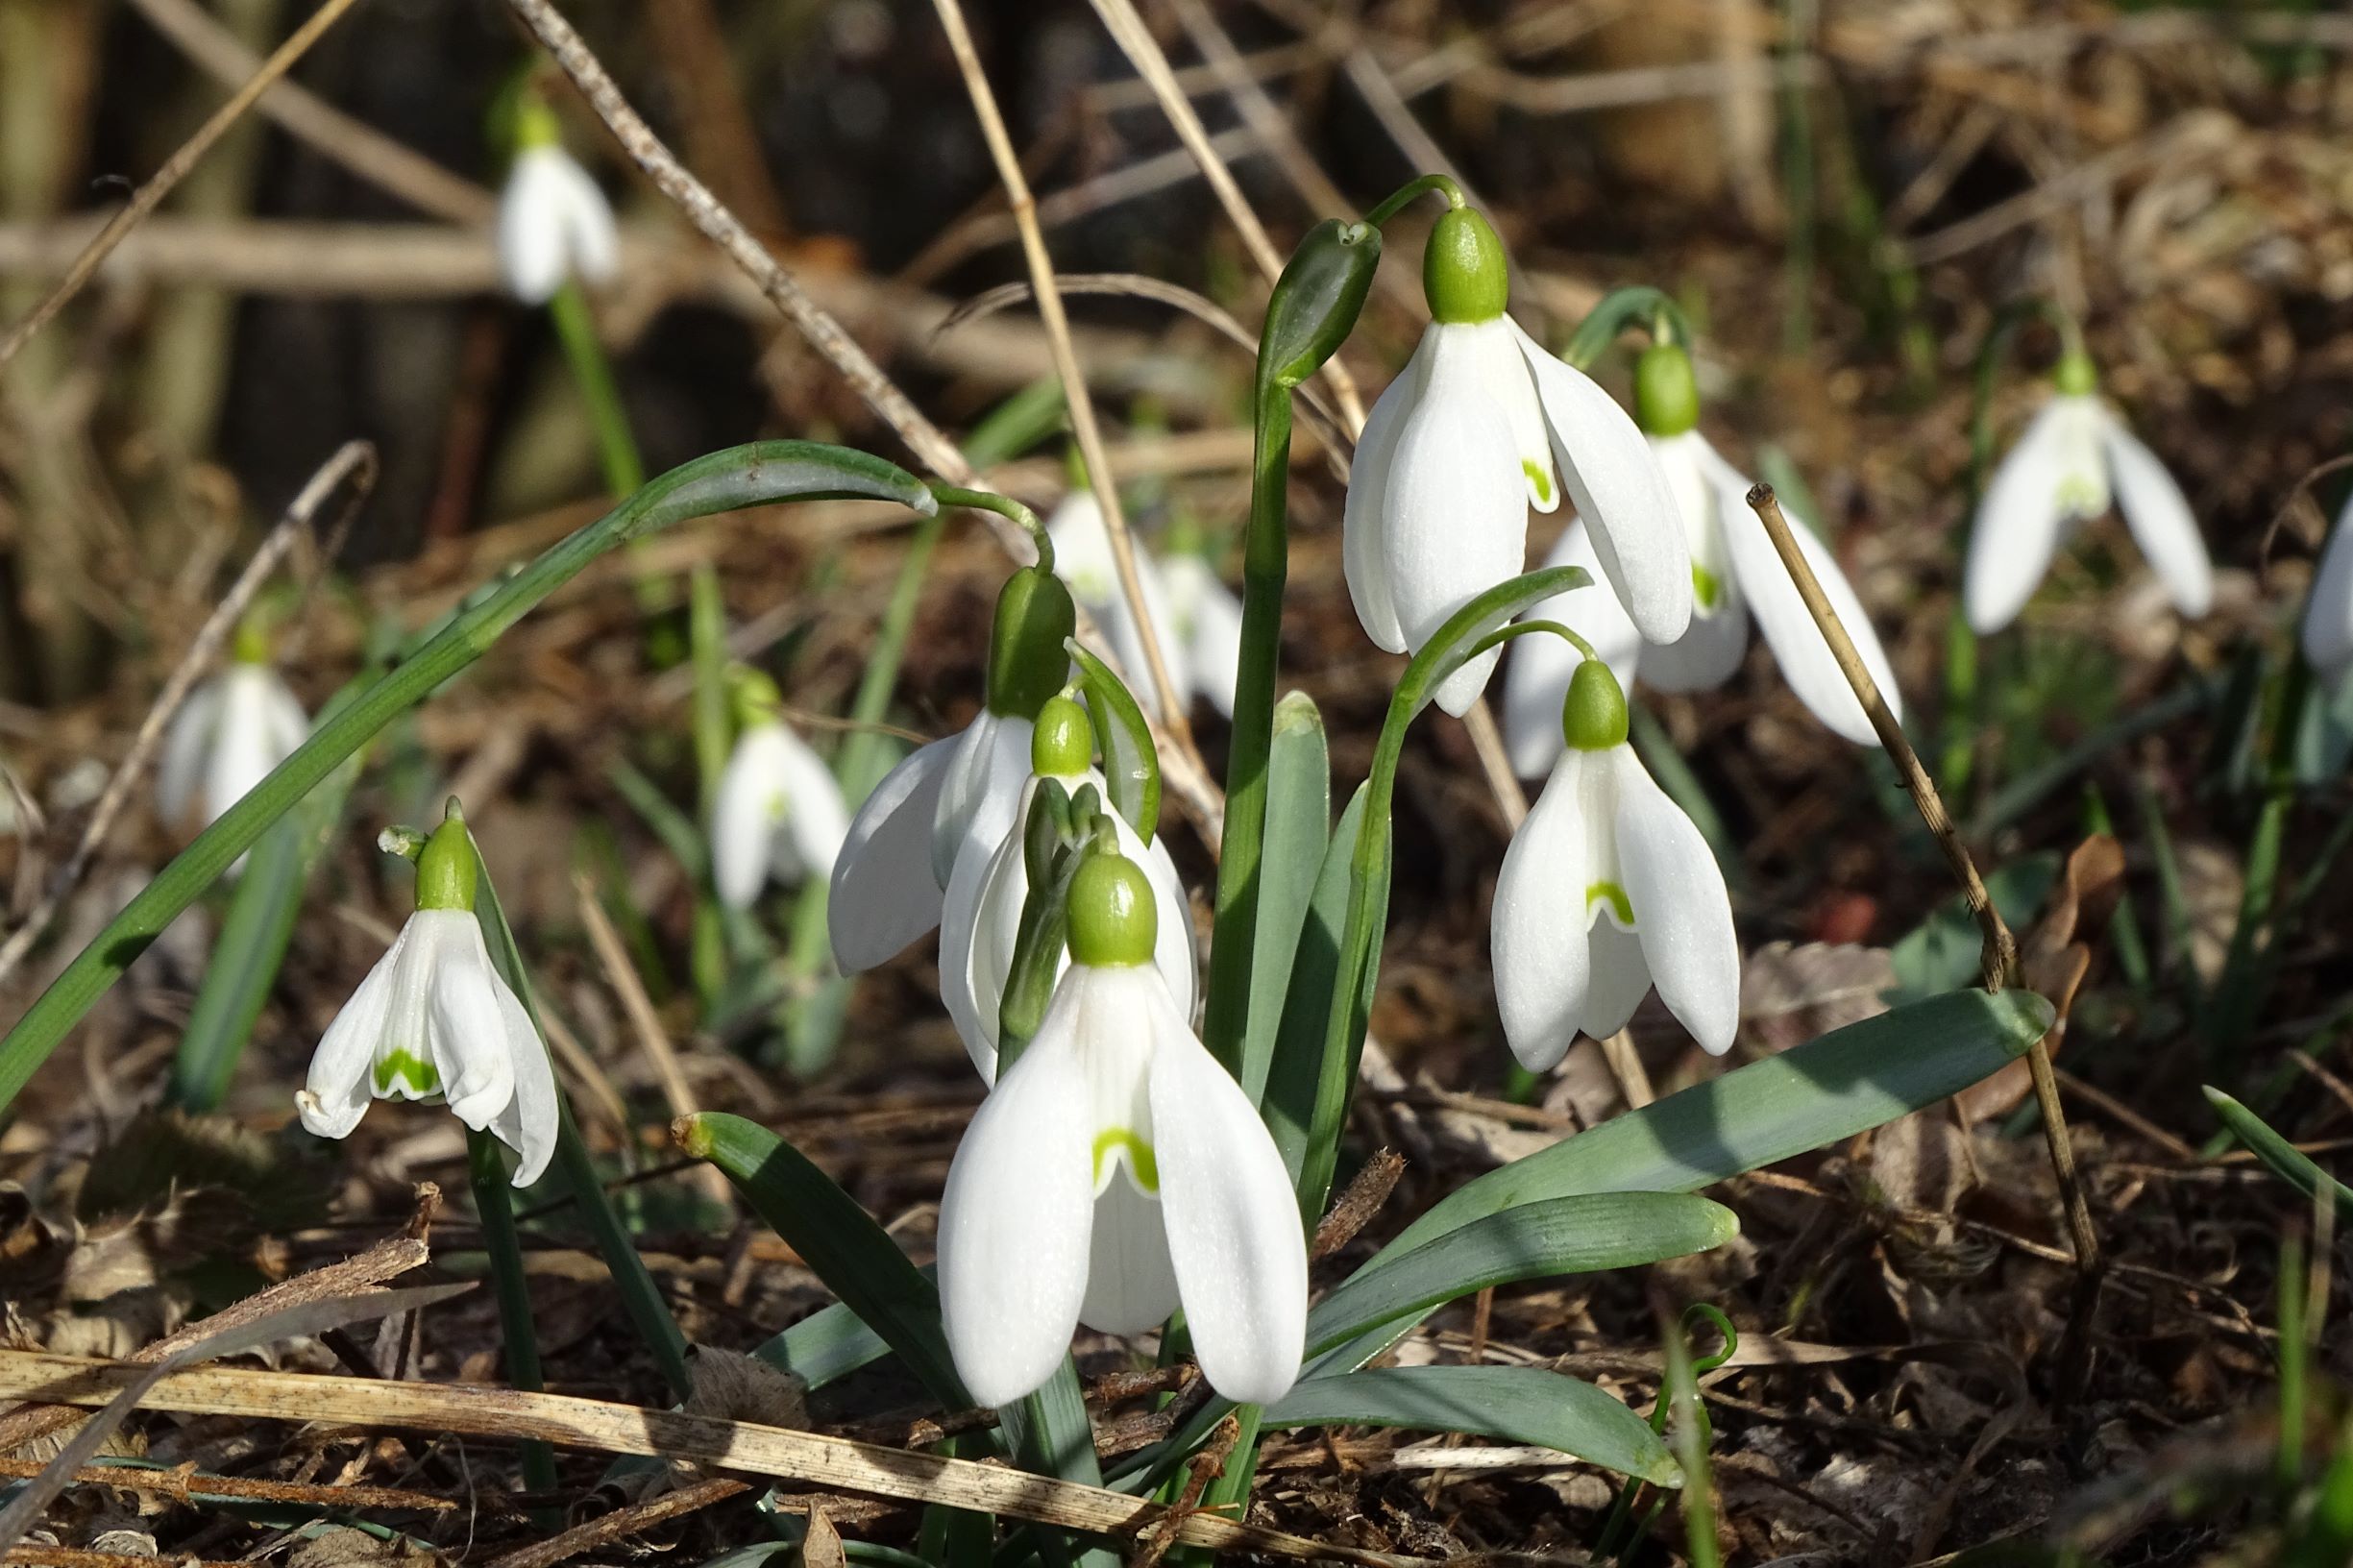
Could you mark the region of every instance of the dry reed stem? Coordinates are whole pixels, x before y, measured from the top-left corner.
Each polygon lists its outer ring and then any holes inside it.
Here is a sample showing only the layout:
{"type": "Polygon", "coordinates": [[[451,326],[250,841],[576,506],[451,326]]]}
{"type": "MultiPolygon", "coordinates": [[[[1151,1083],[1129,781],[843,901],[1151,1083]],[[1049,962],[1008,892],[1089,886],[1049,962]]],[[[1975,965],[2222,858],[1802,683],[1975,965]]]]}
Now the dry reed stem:
{"type": "MultiPolygon", "coordinates": [[[[459,1507],[453,1500],[433,1494],[397,1488],[354,1484],[310,1484],[201,1473],[190,1463],[163,1469],[116,1464],[95,1464],[77,1469],[70,1483],[151,1494],[184,1504],[207,1498],[230,1498],[264,1502],[313,1505],[333,1508],[402,1508],[448,1512],[459,1507]]],[[[39,1476],[46,1467],[42,1462],[0,1458],[0,1475],[27,1479],[39,1476]]],[[[79,1417],[79,1410],[65,1410],[68,1418],[79,1417]]]]}
{"type": "MultiPolygon", "coordinates": [[[[141,1401],[150,1409],[185,1413],[423,1430],[509,1440],[535,1439],[596,1452],[659,1458],[864,1494],[993,1513],[1093,1534],[1135,1535],[1169,1511],[1144,1499],[994,1465],[895,1449],[817,1433],[571,1397],[474,1385],[449,1385],[226,1368],[200,1368],[166,1376],[141,1401]]],[[[143,1371],[119,1363],[29,1352],[0,1353],[0,1397],[101,1405],[143,1371]]],[[[1362,1568],[1421,1568],[1426,1559],[1373,1553],[1195,1512],[1177,1524],[1176,1540],[1217,1550],[1348,1563],[1362,1568]]]]}
{"type": "Polygon", "coordinates": [[[170,722],[202,674],[212,664],[257,592],[331,496],[349,482],[357,493],[342,517],[345,524],[372,488],[379,469],[375,450],[368,442],[355,440],[343,445],[306,483],[191,642],[156,698],[92,812],[78,844],[22,924],[0,944],[0,981],[4,981],[21,962],[86,873],[144,773],[170,722]]]}
{"type": "Polygon", "coordinates": [[[243,114],[349,10],[355,0],[326,0],[325,4],[278,48],[254,76],[188,138],[138,190],[76,260],[66,277],[0,340],[0,367],[7,365],[37,331],[50,321],[89,281],[117,242],[150,213],[243,114]]]}
{"type": "Polygon", "coordinates": [[[1016,223],[1042,321],[1046,331],[1091,489],[1100,507],[1121,588],[1137,626],[1164,723],[1185,747],[1192,748],[1186,700],[1170,674],[1135,559],[1136,549],[1106,452],[1091,390],[1074,353],[1065,306],[1037,217],[1036,203],[974,47],[959,0],[934,0],[1016,223]]]}
{"type": "Polygon", "coordinates": [[[614,1511],[492,1560],[487,1568],[551,1568],[576,1556],[660,1524],[750,1491],[748,1483],[729,1478],[707,1480],[614,1511]]]}

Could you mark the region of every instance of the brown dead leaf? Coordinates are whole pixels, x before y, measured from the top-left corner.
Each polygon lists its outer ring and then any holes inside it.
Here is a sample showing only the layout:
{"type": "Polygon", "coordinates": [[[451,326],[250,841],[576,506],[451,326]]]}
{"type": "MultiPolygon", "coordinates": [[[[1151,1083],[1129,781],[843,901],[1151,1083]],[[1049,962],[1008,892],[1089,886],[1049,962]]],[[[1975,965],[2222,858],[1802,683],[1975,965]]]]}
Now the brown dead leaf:
{"type": "Polygon", "coordinates": [[[1887,1011],[1883,995],[1897,984],[1888,949],[1862,945],[1776,942],[1754,952],[1744,964],[1742,979],[1742,1016],[1752,1039],[1765,1049],[1778,1051],[1887,1011]]]}
{"type": "MultiPolygon", "coordinates": [[[[2062,1045],[2072,1002],[2091,967],[2093,951],[2089,939],[2079,940],[2079,932],[2097,932],[2121,897],[2125,859],[2115,838],[2099,833],[2085,839],[2071,852],[2045,914],[2021,943],[2021,983],[2052,1002],[2057,1017],[2047,1040],[2054,1057],[2062,1045]]],[[[1973,1121],[2007,1115],[2032,1091],[2029,1065],[2018,1059],[1957,1097],[1965,1117],[1973,1121]]]]}

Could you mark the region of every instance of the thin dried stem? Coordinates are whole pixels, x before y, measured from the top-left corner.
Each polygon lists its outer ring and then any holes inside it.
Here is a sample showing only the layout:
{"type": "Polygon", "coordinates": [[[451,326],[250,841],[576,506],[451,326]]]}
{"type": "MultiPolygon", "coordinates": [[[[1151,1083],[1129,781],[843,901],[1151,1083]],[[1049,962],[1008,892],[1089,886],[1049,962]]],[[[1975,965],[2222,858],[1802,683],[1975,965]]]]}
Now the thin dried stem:
{"type": "Polygon", "coordinates": [[[282,77],[355,1],[329,0],[291,35],[233,96],[208,118],[138,190],[89,244],[59,284],[0,341],[0,368],[9,363],[31,337],[44,326],[88,282],[117,242],[148,215],[276,81],[282,77]]]}
{"type": "Polygon", "coordinates": [[[1529,813],[1529,800],[1511,766],[1509,756],[1489,705],[1482,696],[1462,718],[1487,782],[1510,831],[1516,832],[1529,813]]]}
{"type": "MultiPolygon", "coordinates": [[[[1802,555],[1769,484],[1757,483],[1745,499],[1762,523],[1802,600],[1964,892],[1982,932],[1981,969],[1986,989],[1995,992],[2018,982],[2017,943],[1993,902],[1932,781],[1802,555]]],[[[2075,1164],[2047,1037],[2031,1045],[2028,1060],[2050,1157],[2066,1207],[2081,1282],[2069,1337],[2076,1338],[2087,1322],[2100,1269],[2100,1250],[2075,1164]]]]}
{"type": "Polygon", "coordinates": [[[935,0],[935,5],[1008,199],[1084,462],[1103,517],[1122,592],[1136,623],[1164,723],[1190,749],[1191,742],[1185,698],[1170,674],[1136,561],[1134,544],[1103,442],[1091,394],[1072,347],[1066,312],[1036,213],[1036,203],[974,47],[959,0],[935,0]]]}
{"type": "Polygon", "coordinates": [[[355,493],[343,517],[347,520],[374,485],[378,465],[374,448],[363,440],[346,443],[305,485],[196,635],[161,689],[96,805],[77,845],[22,924],[0,946],[0,981],[4,981],[21,962],[85,875],[154,756],[169,723],[201,675],[210,667],[261,587],[331,497],[348,483],[355,493]]]}

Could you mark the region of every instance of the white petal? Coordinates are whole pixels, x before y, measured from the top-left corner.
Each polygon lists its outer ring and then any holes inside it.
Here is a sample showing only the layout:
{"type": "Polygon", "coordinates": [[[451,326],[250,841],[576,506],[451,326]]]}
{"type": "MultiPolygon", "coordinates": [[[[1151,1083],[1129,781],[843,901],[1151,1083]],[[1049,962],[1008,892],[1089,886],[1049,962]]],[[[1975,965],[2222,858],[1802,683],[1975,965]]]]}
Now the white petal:
{"type": "Polygon", "coordinates": [[[931,846],[931,863],[936,884],[944,891],[967,845],[978,843],[986,855],[1011,826],[1017,802],[1029,776],[1032,721],[997,715],[984,709],[959,737],[945,776],[940,787],[931,846]]]}
{"type": "Polygon", "coordinates": [[[540,306],[551,298],[565,280],[567,240],[561,174],[551,174],[551,159],[569,162],[558,150],[544,148],[528,150],[517,157],[502,194],[497,222],[497,247],[502,278],[509,293],[525,304],[540,306]]]}
{"type": "MultiPolygon", "coordinates": [[[[950,1018],[984,1081],[993,1081],[1002,999],[1029,886],[1020,834],[1017,830],[1003,837],[990,855],[968,854],[960,860],[943,902],[939,962],[941,997],[950,1018]]],[[[1022,796],[1024,817],[1029,795],[1022,796]]]]}
{"type": "Polygon", "coordinates": [[[429,1056],[438,1070],[449,1108],[469,1129],[487,1130],[515,1095],[514,1059],[507,1047],[505,1021],[499,1007],[499,981],[490,964],[478,920],[469,910],[421,910],[411,919],[421,943],[430,941],[433,960],[427,1020],[429,1056]]]}
{"type": "Polygon", "coordinates": [[[1548,514],[1558,507],[1560,494],[1546,418],[1531,373],[1520,351],[1518,330],[1499,319],[1468,330],[1485,365],[1485,375],[1491,396],[1502,412],[1514,448],[1529,506],[1548,514]]]}
{"type": "Polygon", "coordinates": [[[1195,933],[1185,890],[1164,836],[1159,834],[1147,847],[1123,820],[1114,813],[1121,853],[1141,867],[1154,890],[1157,917],[1155,964],[1181,1016],[1190,1017],[1196,992],[1198,954],[1195,933]]]}
{"type": "Polygon", "coordinates": [[[2116,503],[2128,527],[2183,616],[2201,617],[2212,608],[2213,576],[2208,554],[2185,495],[2162,462],[2111,413],[2103,409],[2102,442],[2112,472],[2116,503]]]}
{"type": "Polygon", "coordinates": [[[619,249],[616,221],[610,204],[592,175],[568,157],[564,158],[566,195],[563,209],[564,232],[571,267],[585,282],[598,283],[609,281],[618,270],[619,249]]]}
{"type": "Polygon", "coordinates": [[[159,813],[166,822],[177,826],[186,812],[204,772],[205,761],[222,703],[223,676],[215,676],[193,691],[175,714],[163,745],[157,784],[159,813]]]}
{"type": "Polygon", "coordinates": [[[1731,1045],[1739,1021],[1740,957],[1727,890],[1719,865],[1697,827],[1650,777],[1630,748],[1618,747],[1610,762],[1618,777],[1615,828],[1622,875],[1634,912],[1641,951],[1662,1000],[1705,1049],[1720,1056],[1731,1045]]]}
{"type": "Polygon", "coordinates": [[[933,838],[942,789],[961,738],[949,737],[925,745],[902,760],[871,791],[853,818],[832,871],[827,910],[830,939],[837,963],[846,974],[879,966],[938,924],[941,913],[941,888],[932,873],[933,838]]]}
{"type": "Polygon", "coordinates": [[[293,693],[275,673],[265,670],[266,680],[263,684],[266,727],[271,743],[273,770],[309,737],[309,718],[293,693]]]}
{"type": "Polygon", "coordinates": [[[944,1329],[959,1374],[975,1403],[997,1407],[1018,1400],[1042,1385],[1063,1362],[1085,1297],[1094,1198],[1085,1070],[1070,1015],[1058,996],[1039,1033],[977,1111],[951,1163],[938,1216],[938,1269],[944,1329]]]}
{"type": "Polygon", "coordinates": [[[1577,1032],[1601,1041],[1624,1029],[1652,989],[1652,976],[1639,935],[1618,926],[1605,903],[1591,906],[1592,922],[1587,937],[1589,985],[1579,1015],[1577,1032]]]}
{"type": "Polygon", "coordinates": [[[2038,413],[1993,473],[1970,531],[1964,579],[1964,605],[1971,627],[1979,635],[1991,635],[2011,624],[2047,575],[2071,513],[2065,502],[2071,468],[2069,399],[2054,398],[2038,413]]]}
{"type": "Polygon", "coordinates": [[[776,767],[788,804],[781,840],[789,846],[800,876],[830,878],[848,832],[847,814],[839,783],[830,768],[791,730],[779,726],[783,746],[778,749],[776,767]]]}
{"type": "Polygon", "coordinates": [[[754,903],[768,873],[772,843],[788,809],[785,781],[781,775],[781,725],[762,723],[749,726],[738,739],[723,770],[714,797],[710,841],[714,886],[722,903],[731,909],[748,909],[754,903]]]}
{"type": "Polygon", "coordinates": [[[1676,521],[1675,499],[1648,443],[1629,414],[1593,381],[1549,353],[1514,326],[1550,429],[1563,488],[1594,534],[1595,549],[1606,579],[1647,640],[1667,643],[1680,636],[1691,615],[1690,555],[1676,521]]]}
{"type": "MultiPolygon", "coordinates": [[[[1399,625],[1410,645],[1418,650],[1469,599],[1519,574],[1525,562],[1527,493],[1504,413],[1489,391],[1485,355],[1471,329],[1433,327],[1434,342],[1419,401],[1397,437],[1382,516],[1382,562],[1399,625]]],[[[1482,692],[1500,653],[1490,650],[1468,662],[1440,685],[1436,699],[1450,714],[1463,714],[1482,692]]]]}
{"type": "Polygon", "coordinates": [[[2315,576],[2301,627],[2301,642],[2306,657],[2324,677],[2333,682],[2353,667],[2353,500],[2349,500],[2325,546],[2315,576]]]}
{"type": "Polygon", "coordinates": [[[297,1101],[302,1123],[313,1135],[336,1139],[347,1136],[362,1117],[372,1096],[370,1079],[377,1049],[384,1029],[403,950],[410,938],[406,924],[347,1001],[320,1041],[297,1101]]]}
{"type": "Polygon", "coordinates": [[[1420,397],[1421,380],[1434,348],[1435,324],[1425,332],[1413,355],[1371,408],[1355,449],[1342,520],[1344,575],[1360,625],[1375,644],[1388,652],[1405,652],[1408,645],[1393,603],[1384,547],[1384,519],[1398,439],[1420,397]]]}
{"type": "Polygon", "coordinates": [[[1150,1030],[1153,1040],[1149,1091],[1166,1237],[1187,1320],[1203,1374],[1218,1393],[1237,1402],[1265,1403],[1281,1396],[1296,1380],[1303,1352],[1308,1292],[1305,1237],[1288,1174],[1259,1113],[1229,1073],[1207,1052],[1167,999],[1161,996],[1131,1027],[1150,1030]]]}
{"type": "MultiPolygon", "coordinates": [[[[1147,716],[1159,717],[1158,694],[1150,674],[1142,632],[1124,592],[1099,498],[1083,487],[1068,493],[1046,523],[1054,549],[1056,574],[1108,635],[1112,653],[1147,716]]],[[[1180,698],[1190,693],[1183,641],[1176,629],[1176,615],[1157,563],[1140,545],[1132,541],[1140,590],[1156,633],[1163,662],[1180,698]]]]}
{"type": "Polygon", "coordinates": [[[208,821],[215,821],[259,784],[282,758],[277,747],[276,676],[261,667],[238,664],[224,673],[220,681],[222,698],[204,772],[205,811],[208,821]]]}
{"type": "Polygon", "coordinates": [[[1078,1314],[1080,1324],[1100,1333],[1122,1335],[1138,1334],[1160,1326],[1176,1311],[1180,1298],[1160,1201],[1140,1192],[1123,1168],[1095,1199],[1087,1290],[1078,1314]]]}
{"type": "Polygon", "coordinates": [[[1721,686],[1742,666],[1750,637],[1750,613],[1737,588],[1727,580],[1715,609],[1705,612],[1695,610],[1682,636],[1669,643],[1644,645],[1640,668],[1643,680],[1664,692],[1706,691],[1721,686]]]}
{"type": "Polygon", "coordinates": [[[1509,843],[1500,870],[1491,911],[1491,964],[1502,1023],[1512,1053],[1529,1069],[1541,1072],[1559,1063],[1573,1042],[1590,984],[1587,888],[1590,879],[1589,826],[1580,786],[1590,760],[1587,752],[1564,750],[1541,795],[1509,843]]]}
{"type": "MultiPolygon", "coordinates": [[[[1538,632],[1514,639],[1507,661],[1502,725],[1514,771],[1522,778],[1539,777],[1551,769],[1562,750],[1562,707],[1575,667],[1582,658],[1563,638],[1538,632]]],[[[1557,621],[1570,626],[1590,641],[1625,689],[1632,687],[1644,641],[1605,579],[1582,523],[1573,519],[1544,562],[1545,567],[1581,566],[1592,576],[1592,584],[1539,601],[1522,619],[1557,621]]]]}
{"type": "Polygon", "coordinates": [[[503,1028],[505,1046],[513,1066],[514,1093],[507,1105],[493,1120],[491,1131],[520,1156],[511,1185],[519,1188],[532,1186],[544,1173],[556,1144],[559,1121],[555,1081],[548,1052],[520,999],[494,970],[493,985],[503,1028]]]}
{"type": "Polygon", "coordinates": [[[1202,558],[1187,553],[1172,556],[1162,564],[1163,576],[1184,634],[1186,658],[1194,693],[1205,698],[1223,715],[1231,719],[1238,670],[1242,625],[1242,601],[1202,558]]]}

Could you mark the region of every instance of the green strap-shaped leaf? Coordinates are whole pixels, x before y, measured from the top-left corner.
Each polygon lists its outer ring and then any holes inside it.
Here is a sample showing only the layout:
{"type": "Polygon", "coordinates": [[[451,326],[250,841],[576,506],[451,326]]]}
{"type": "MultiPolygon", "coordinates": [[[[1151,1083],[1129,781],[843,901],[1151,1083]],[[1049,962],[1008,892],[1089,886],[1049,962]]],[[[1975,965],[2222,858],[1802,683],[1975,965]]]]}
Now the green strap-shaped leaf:
{"type": "MultiPolygon", "coordinates": [[[[1287,693],[1276,705],[1268,772],[1264,836],[1250,982],[1249,1012],[1239,1076],[1244,1090],[1255,1103],[1263,1096],[1290,986],[1293,965],[1331,839],[1331,786],[1328,747],[1321,714],[1306,693],[1287,693]]],[[[1329,990],[1329,974],[1321,981],[1325,994],[1329,990]]]]}
{"type": "Polygon", "coordinates": [[[1262,1113],[1295,1184],[1303,1165],[1322,1073],[1335,984],[1353,885],[1355,851],[1362,826],[1369,785],[1359,785],[1332,834],[1293,952],[1287,991],[1262,1100],[1262,1113]]]}
{"type": "Polygon", "coordinates": [[[1680,1486],[1680,1471],[1663,1441],[1644,1420],[1612,1396],[1581,1380],[1535,1367],[1444,1365],[1372,1369],[1307,1380],[1262,1412],[1264,1426],[1367,1425],[1460,1433],[1552,1448],[1612,1471],[1667,1487],[1680,1486]]]}
{"type": "Polygon", "coordinates": [[[913,475],[871,455],[812,443],[780,441],[750,444],[704,456],[655,478],[620,506],[548,550],[497,588],[483,593],[310,738],[184,849],[73,960],[0,1043],[0,1108],[6,1107],[57,1044],[150,943],[291,807],[379,731],[484,652],[523,616],[608,550],[680,521],[750,505],[803,499],[864,498],[895,501],[927,516],[937,508],[931,494],[913,475]]]}
{"type": "Polygon", "coordinates": [[[2202,1091],[2224,1124],[2268,1170],[2312,1199],[2325,1189],[2331,1192],[2341,1227],[2353,1215],[2353,1189],[2330,1175],[2245,1105],[2218,1089],[2205,1086],[2202,1091]]]}
{"type": "Polygon", "coordinates": [[[1100,659],[1071,639],[1065,644],[1079,671],[1079,679],[1103,755],[1103,771],[1112,806],[1148,845],[1157,827],[1162,787],[1158,758],[1148,723],[1133,695],[1100,659]]]}

